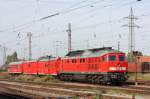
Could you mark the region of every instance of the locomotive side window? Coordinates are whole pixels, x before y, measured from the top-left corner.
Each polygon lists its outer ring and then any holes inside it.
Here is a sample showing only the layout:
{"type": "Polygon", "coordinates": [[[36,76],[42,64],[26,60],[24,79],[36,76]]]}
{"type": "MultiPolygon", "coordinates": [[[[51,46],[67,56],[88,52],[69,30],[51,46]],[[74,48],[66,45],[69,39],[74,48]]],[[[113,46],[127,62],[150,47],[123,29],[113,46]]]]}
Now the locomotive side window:
{"type": "Polygon", "coordinates": [[[109,61],[115,61],[116,60],[116,56],[114,55],[109,55],[109,61]]]}
{"type": "Polygon", "coordinates": [[[103,59],[99,58],[99,62],[103,61],[101,60],[103,59]]]}
{"type": "Polygon", "coordinates": [[[82,59],[80,59],[80,63],[82,63],[82,59]]]}
{"type": "Polygon", "coordinates": [[[85,62],[85,59],[83,59],[83,62],[85,62]]]}
{"type": "Polygon", "coordinates": [[[125,56],[123,55],[119,55],[119,61],[125,61],[125,56]]]}
{"type": "Polygon", "coordinates": [[[107,56],[103,56],[103,61],[107,61],[107,59],[108,61],[107,56]]]}
{"type": "Polygon", "coordinates": [[[80,63],[84,63],[85,61],[85,59],[80,59],[80,63]]]}
{"type": "Polygon", "coordinates": [[[76,63],[76,59],[74,59],[74,63],[76,63]]]}
{"type": "Polygon", "coordinates": [[[76,63],[78,61],[76,59],[72,59],[72,63],[76,63]]]}
{"type": "Polygon", "coordinates": [[[90,58],[88,58],[88,62],[90,63],[90,58]]]}

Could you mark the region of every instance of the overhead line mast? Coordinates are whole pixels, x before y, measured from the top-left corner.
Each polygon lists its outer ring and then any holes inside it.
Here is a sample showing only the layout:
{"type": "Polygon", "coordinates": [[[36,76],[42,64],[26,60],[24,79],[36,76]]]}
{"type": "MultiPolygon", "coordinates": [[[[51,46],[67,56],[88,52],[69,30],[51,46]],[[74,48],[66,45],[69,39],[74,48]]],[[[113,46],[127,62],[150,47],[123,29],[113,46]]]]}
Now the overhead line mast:
{"type": "Polygon", "coordinates": [[[32,58],[32,50],[31,52],[32,45],[31,47],[32,40],[31,42],[32,33],[30,31],[28,34],[27,32],[27,36],[29,41],[29,60],[33,59],[32,58]]]}
{"type": "Polygon", "coordinates": [[[71,46],[72,41],[71,34],[71,23],[68,24],[68,29],[65,31],[68,32],[68,51],[69,53],[72,49],[72,44],[71,46]]]}
{"type": "Polygon", "coordinates": [[[129,23],[126,25],[124,25],[122,26],[129,27],[129,35],[128,40],[129,38],[128,47],[128,52],[130,53],[130,57],[132,63],[133,61],[133,57],[132,59],[133,52],[135,49],[135,38],[134,29],[135,27],[138,28],[140,27],[134,23],[134,19],[135,20],[139,19],[135,17],[133,13],[133,9],[131,7],[130,13],[128,17],[124,17],[128,19],[129,19],[129,23]]]}

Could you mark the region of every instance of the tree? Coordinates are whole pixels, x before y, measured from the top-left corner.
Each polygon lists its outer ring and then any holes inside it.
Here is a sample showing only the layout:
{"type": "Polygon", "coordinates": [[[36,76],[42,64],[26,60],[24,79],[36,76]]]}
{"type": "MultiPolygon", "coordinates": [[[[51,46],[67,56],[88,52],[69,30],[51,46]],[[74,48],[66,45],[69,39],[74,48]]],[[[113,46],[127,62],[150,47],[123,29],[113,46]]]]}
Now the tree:
{"type": "Polygon", "coordinates": [[[143,56],[142,52],[138,51],[133,51],[132,53],[128,53],[128,62],[135,62],[135,57],[138,56],[143,56]]]}
{"type": "Polygon", "coordinates": [[[8,55],[7,57],[6,64],[10,64],[9,63],[14,61],[18,61],[17,52],[14,52],[12,55],[8,55]]]}

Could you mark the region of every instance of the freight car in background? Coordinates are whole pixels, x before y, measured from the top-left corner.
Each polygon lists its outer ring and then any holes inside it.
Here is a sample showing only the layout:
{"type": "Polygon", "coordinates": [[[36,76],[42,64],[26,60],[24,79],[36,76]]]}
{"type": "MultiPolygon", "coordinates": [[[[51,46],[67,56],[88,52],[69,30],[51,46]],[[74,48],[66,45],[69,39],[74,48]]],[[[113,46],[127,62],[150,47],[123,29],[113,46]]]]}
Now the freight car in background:
{"type": "Polygon", "coordinates": [[[129,63],[128,64],[128,72],[132,72],[130,73],[135,72],[136,72],[136,66],[137,68],[137,72],[140,73],[150,73],[150,56],[138,56],[139,58],[138,57],[137,62],[129,63]]]}
{"type": "Polygon", "coordinates": [[[105,47],[103,48],[99,48],[83,50],[72,51],[68,53],[65,57],[59,58],[48,57],[46,58],[40,59],[36,61],[24,61],[19,64],[13,64],[11,63],[8,69],[8,72],[12,74],[12,73],[16,73],[17,69],[19,73],[34,75],[54,75],[58,77],[59,79],[64,80],[74,81],[76,80],[81,81],[85,81],[93,83],[108,83],[106,84],[115,83],[119,83],[124,82],[127,80],[127,76],[128,66],[125,53],[115,50],[110,47],[105,47]]]}

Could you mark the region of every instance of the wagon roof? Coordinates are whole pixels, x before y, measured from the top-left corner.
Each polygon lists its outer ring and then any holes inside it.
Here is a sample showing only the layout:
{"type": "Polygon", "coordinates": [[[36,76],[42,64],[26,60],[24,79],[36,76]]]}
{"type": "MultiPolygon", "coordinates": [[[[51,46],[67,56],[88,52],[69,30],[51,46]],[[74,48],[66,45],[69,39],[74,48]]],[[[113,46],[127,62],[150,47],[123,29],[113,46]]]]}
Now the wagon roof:
{"type": "Polygon", "coordinates": [[[36,61],[44,61],[55,60],[55,57],[51,56],[43,56],[37,59],[39,60],[36,61]]]}
{"type": "Polygon", "coordinates": [[[69,52],[66,56],[67,57],[95,57],[100,56],[107,53],[118,52],[117,50],[112,49],[112,47],[105,47],[101,48],[97,48],[84,50],[78,50],[69,52]]]}
{"type": "Polygon", "coordinates": [[[9,65],[20,64],[24,62],[22,61],[15,61],[17,62],[13,62],[9,63],[9,65]]]}

